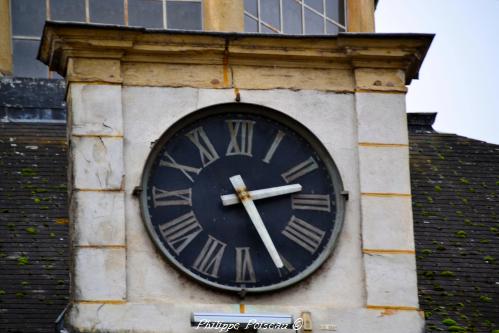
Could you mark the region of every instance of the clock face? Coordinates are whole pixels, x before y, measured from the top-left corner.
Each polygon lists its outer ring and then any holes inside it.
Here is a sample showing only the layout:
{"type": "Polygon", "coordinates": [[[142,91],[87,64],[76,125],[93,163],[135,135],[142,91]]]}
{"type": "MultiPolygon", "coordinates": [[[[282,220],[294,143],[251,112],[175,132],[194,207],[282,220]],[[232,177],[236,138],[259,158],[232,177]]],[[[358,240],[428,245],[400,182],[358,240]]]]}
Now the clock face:
{"type": "Polygon", "coordinates": [[[266,291],[285,287],[302,279],[318,268],[332,251],[342,223],[344,206],[341,181],[335,165],[324,147],[305,127],[279,112],[259,106],[239,103],[214,106],[199,111],[177,122],[157,141],[146,163],[142,179],[141,206],[143,217],[149,232],[157,247],[175,267],[201,282],[221,289],[252,292],[266,291]]]}

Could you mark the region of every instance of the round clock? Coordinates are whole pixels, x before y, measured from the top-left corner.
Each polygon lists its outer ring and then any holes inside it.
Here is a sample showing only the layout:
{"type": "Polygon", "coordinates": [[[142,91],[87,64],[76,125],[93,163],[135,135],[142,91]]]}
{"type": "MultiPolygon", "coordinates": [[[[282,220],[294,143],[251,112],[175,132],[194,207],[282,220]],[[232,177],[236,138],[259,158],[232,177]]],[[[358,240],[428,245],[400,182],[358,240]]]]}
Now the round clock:
{"type": "Polygon", "coordinates": [[[175,267],[204,284],[221,289],[243,292],[259,292],[277,289],[296,283],[316,270],[332,252],[342,224],[344,208],[341,179],[333,161],[325,148],[309,130],[291,118],[277,111],[256,105],[238,103],[213,106],[198,111],[180,120],[168,129],[155,144],[146,162],[142,177],[140,201],[143,218],[151,237],[158,248],[175,267]]]}

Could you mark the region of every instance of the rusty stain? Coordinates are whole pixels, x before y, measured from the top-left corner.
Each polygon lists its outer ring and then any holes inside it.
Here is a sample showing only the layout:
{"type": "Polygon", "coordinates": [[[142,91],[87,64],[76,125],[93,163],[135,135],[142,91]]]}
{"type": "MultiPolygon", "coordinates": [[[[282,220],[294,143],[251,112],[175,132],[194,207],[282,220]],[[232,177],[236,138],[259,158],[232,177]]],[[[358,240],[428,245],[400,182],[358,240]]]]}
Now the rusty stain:
{"type": "Polygon", "coordinates": [[[241,101],[241,97],[240,93],[239,88],[236,88],[234,89],[236,97],[235,100],[236,102],[240,102],[241,101]]]}
{"type": "Polygon", "coordinates": [[[243,303],[239,304],[239,307],[240,313],[245,313],[245,304],[241,304],[243,303]]]}
{"type": "Polygon", "coordinates": [[[220,83],[220,81],[219,80],[215,78],[216,79],[213,79],[209,82],[213,85],[219,85],[220,83]]]}
{"type": "Polygon", "coordinates": [[[69,219],[67,218],[56,218],[55,221],[55,223],[61,225],[65,225],[69,224],[69,219]]]}
{"type": "Polygon", "coordinates": [[[246,188],[237,188],[236,191],[241,202],[249,200],[251,200],[251,196],[249,192],[248,192],[246,188]]]}
{"type": "Polygon", "coordinates": [[[224,86],[228,86],[229,85],[228,72],[229,68],[228,67],[229,61],[228,40],[225,41],[225,46],[223,58],[223,74],[224,86]]]}
{"type": "Polygon", "coordinates": [[[377,80],[372,84],[375,86],[381,86],[382,84],[383,83],[379,80],[377,80]]]}
{"type": "Polygon", "coordinates": [[[413,250],[405,249],[363,249],[362,252],[366,254],[413,254],[417,253],[413,250]]]}

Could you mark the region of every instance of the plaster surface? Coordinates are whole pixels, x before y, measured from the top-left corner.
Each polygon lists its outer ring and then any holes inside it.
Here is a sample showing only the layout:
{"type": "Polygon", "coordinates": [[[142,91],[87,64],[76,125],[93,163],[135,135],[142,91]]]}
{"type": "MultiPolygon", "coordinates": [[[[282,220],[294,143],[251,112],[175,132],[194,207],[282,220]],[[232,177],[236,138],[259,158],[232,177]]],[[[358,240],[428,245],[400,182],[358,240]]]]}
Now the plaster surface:
{"type": "MultiPolygon", "coordinates": [[[[275,306],[282,306],[299,302],[304,305],[317,305],[341,308],[360,307],[363,303],[363,277],[360,247],[360,213],[359,194],[355,115],[352,95],[309,91],[289,91],[285,90],[253,91],[240,90],[241,102],[264,105],[284,113],[301,122],[315,133],[329,151],[338,167],[346,190],[351,193],[347,205],[344,226],[334,253],[319,270],[298,286],[265,295],[249,296],[244,300],[249,304],[271,304],[275,306]]],[[[200,108],[211,105],[234,102],[235,92],[231,89],[224,90],[181,88],[150,88],[128,87],[123,91],[125,135],[124,144],[126,183],[127,250],[128,270],[128,299],[133,302],[166,300],[170,301],[179,300],[190,303],[204,302],[209,303],[239,302],[238,297],[210,290],[176,272],[156,251],[141,219],[137,199],[130,194],[139,183],[143,166],[151,147],[151,142],[157,140],[166,129],[180,118],[200,108]]]]}

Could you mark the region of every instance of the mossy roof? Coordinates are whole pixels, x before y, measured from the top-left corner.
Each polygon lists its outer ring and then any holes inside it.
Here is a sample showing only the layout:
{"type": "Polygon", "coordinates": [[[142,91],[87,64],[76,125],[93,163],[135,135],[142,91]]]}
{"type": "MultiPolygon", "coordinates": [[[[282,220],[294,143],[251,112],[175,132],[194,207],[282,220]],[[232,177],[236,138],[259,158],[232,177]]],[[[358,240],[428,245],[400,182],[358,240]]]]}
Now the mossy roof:
{"type": "Polygon", "coordinates": [[[426,325],[427,332],[448,331],[451,326],[463,327],[468,332],[491,332],[499,328],[499,146],[453,134],[437,133],[432,126],[436,114],[409,114],[411,184],[413,196],[414,227],[416,247],[420,305],[425,312],[427,320],[426,325]]]}

